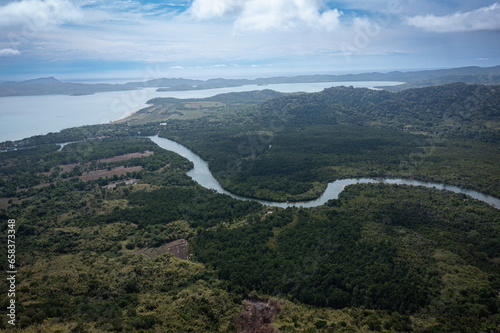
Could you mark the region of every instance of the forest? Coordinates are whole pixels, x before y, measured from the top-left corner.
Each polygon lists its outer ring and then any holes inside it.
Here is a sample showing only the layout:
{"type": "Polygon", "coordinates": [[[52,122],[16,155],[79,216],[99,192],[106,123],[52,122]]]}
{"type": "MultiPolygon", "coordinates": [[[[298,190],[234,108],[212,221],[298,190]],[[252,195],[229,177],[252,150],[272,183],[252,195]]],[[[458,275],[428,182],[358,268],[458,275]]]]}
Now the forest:
{"type": "MultiPolygon", "coordinates": [[[[280,208],[239,200],[201,187],[186,174],[194,165],[183,157],[159,147],[146,137],[158,134],[181,143],[202,157],[225,189],[247,197],[286,201],[316,199],[331,180],[353,177],[395,177],[435,181],[469,188],[500,197],[499,133],[500,123],[500,89],[496,86],[455,84],[394,92],[339,87],[312,94],[282,94],[270,92],[227,94],[199,100],[155,99],[149,107],[120,123],[80,127],[0,144],[9,151],[0,153],[0,238],[7,239],[8,219],[16,219],[17,332],[237,332],[248,301],[274,305],[278,310],[273,318],[262,318],[280,332],[497,332],[500,328],[500,212],[496,208],[467,196],[430,188],[380,184],[359,184],[346,187],[337,199],[315,208],[280,208]],[[187,243],[183,259],[168,247],[179,241],[187,243]]],[[[8,298],[2,298],[0,330],[10,330],[6,314],[8,298]]],[[[3,296],[9,287],[5,282],[0,287],[3,296]]]]}
{"type": "Polygon", "coordinates": [[[206,160],[215,176],[224,187],[242,196],[279,201],[298,201],[317,197],[328,182],[341,178],[368,176],[377,177],[402,177],[451,184],[500,196],[498,145],[500,89],[496,86],[490,87],[458,83],[443,86],[412,89],[397,93],[347,87],[336,87],[312,94],[295,94],[269,99],[258,105],[240,109],[229,116],[223,111],[209,115],[203,123],[203,118],[183,121],[172,120],[160,131],[161,135],[185,145],[206,160]]]}
{"type": "Polygon", "coordinates": [[[358,185],[349,189],[337,200],[330,201],[326,206],[315,209],[288,209],[269,216],[264,221],[240,228],[203,232],[195,239],[196,258],[217,269],[220,278],[228,281],[229,290],[246,293],[253,290],[258,290],[322,307],[342,309],[347,307],[385,310],[390,313],[395,311],[403,315],[432,312],[440,305],[442,312],[435,318],[439,323],[433,331],[461,331],[470,323],[475,322],[476,327],[498,314],[498,299],[495,290],[498,283],[498,267],[494,269],[488,261],[499,254],[498,212],[493,210],[479,218],[467,214],[469,203],[460,195],[452,196],[453,208],[448,207],[449,202],[433,190],[416,190],[403,186],[392,188],[385,185],[358,185]],[[464,278],[470,273],[469,279],[485,279],[475,291],[449,281],[464,278]],[[480,312],[472,313],[469,307],[475,302],[474,308],[480,312]],[[456,264],[456,272],[447,271],[456,264]],[[466,288],[451,292],[448,288],[466,288]],[[471,315],[459,318],[458,313],[471,315]],[[471,234],[483,235],[475,238],[471,234]]]}

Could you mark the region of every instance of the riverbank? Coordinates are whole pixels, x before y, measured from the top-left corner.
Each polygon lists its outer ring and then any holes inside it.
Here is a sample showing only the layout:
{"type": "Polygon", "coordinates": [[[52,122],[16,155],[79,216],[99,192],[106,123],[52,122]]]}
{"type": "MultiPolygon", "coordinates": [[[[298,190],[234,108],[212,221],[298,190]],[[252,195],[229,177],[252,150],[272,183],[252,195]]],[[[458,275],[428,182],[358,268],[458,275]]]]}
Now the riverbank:
{"type": "Polygon", "coordinates": [[[193,163],[194,168],[187,173],[191,178],[203,187],[217,191],[219,193],[226,194],[238,200],[253,200],[267,206],[286,208],[291,207],[302,207],[307,208],[320,206],[333,199],[338,199],[339,194],[343,191],[346,186],[357,184],[376,183],[381,183],[397,185],[421,186],[425,187],[465,194],[473,198],[487,203],[496,209],[500,209],[500,199],[479,192],[461,188],[456,186],[437,183],[414,180],[396,179],[387,179],[355,178],[338,180],[329,183],[325,191],[315,200],[299,202],[277,202],[261,200],[239,196],[229,192],[223,188],[210,171],[207,163],[189,149],[171,140],[157,136],[148,137],[160,147],[167,150],[172,151],[184,157],[193,163]]]}

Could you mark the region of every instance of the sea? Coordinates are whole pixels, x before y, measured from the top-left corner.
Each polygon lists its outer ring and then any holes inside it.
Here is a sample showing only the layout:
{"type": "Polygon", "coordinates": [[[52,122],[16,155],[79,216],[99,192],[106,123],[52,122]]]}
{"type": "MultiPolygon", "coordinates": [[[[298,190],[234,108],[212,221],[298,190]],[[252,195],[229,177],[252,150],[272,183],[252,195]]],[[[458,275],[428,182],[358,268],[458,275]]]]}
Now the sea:
{"type": "Polygon", "coordinates": [[[281,92],[317,92],[329,87],[340,86],[367,87],[375,89],[381,86],[393,86],[403,83],[390,81],[362,81],[358,82],[328,82],[257,85],[250,85],[213,89],[179,91],[157,92],[155,88],[143,88],[135,90],[97,93],[90,95],[76,96],[56,95],[0,97],[0,142],[11,140],[18,140],[36,135],[42,135],[51,132],[57,132],[63,129],[86,125],[105,124],[125,117],[147,106],[147,100],[158,97],[191,98],[204,98],[223,93],[249,91],[269,89],[281,92]]]}

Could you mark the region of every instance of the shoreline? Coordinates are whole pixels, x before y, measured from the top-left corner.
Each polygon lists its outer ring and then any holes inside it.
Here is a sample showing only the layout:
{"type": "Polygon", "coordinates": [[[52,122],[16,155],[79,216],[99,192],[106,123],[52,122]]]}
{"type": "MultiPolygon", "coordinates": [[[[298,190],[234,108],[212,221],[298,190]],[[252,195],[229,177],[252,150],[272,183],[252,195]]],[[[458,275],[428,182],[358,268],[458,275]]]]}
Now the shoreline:
{"type": "Polygon", "coordinates": [[[144,108],[141,108],[141,109],[133,111],[132,111],[126,115],[118,119],[110,121],[109,122],[108,124],[112,124],[119,123],[123,121],[133,115],[142,110],[144,108]]]}

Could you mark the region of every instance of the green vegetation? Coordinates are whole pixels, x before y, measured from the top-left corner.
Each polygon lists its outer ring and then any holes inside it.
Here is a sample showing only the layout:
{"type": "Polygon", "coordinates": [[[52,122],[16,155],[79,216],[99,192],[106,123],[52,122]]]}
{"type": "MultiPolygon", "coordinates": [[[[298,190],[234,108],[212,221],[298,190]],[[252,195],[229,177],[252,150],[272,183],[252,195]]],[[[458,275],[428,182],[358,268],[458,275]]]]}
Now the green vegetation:
{"type": "MultiPolygon", "coordinates": [[[[373,176],[415,178],[452,184],[500,196],[499,133],[500,88],[455,84],[393,93],[365,89],[337,88],[314,94],[281,95],[270,91],[222,95],[207,99],[186,100],[156,99],[153,105],[121,123],[81,127],[2,144],[2,148],[19,148],[0,155],[0,237],[6,238],[8,219],[16,218],[17,315],[19,332],[235,332],[246,300],[272,300],[281,308],[272,325],[282,332],[496,332],[500,327],[500,268],[500,215],[498,209],[460,194],[418,187],[377,184],[360,184],[347,187],[338,199],[316,208],[273,208],[251,201],[240,201],[201,187],[185,174],[193,165],[184,158],[161,149],[144,136],[160,134],[186,145],[208,161],[212,171],[227,190],[246,196],[286,201],[318,197],[329,181],[347,177],[373,176]],[[186,240],[190,260],[180,260],[168,245],[186,240]],[[57,143],[76,141],[59,150],[57,143]]],[[[10,330],[5,314],[7,298],[2,299],[0,330],[10,330]]],[[[0,283],[0,290],[4,295],[8,285],[0,283]]]]}
{"type": "Polygon", "coordinates": [[[40,191],[44,192],[44,187],[60,185],[60,181],[68,180],[81,189],[94,187],[96,183],[100,185],[106,185],[110,181],[149,177],[151,175],[146,171],[156,171],[163,167],[169,162],[171,169],[180,169],[175,172],[175,178],[182,182],[189,181],[184,172],[192,167],[191,163],[175,154],[164,150],[152,143],[149,139],[139,138],[121,138],[119,139],[110,139],[94,140],[70,144],[64,147],[63,151],[57,151],[60,147],[53,145],[48,145],[35,148],[3,153],[0,162],[0,173],[4,176],[0,180],[1,189],[0,193],[1,197],[28,197],[40,191]],[[81,176],[101,170],[110,170],[121,165],[125,168],[120,177],[115,176],[110,171],[110,177],[99,177],[96,181],[83,184],[81,176]],[[147,151],[153,152],[150,156],[139,158],[132,158],[120,161],[107,161],[103,159],[129,153],[139,153],[147,151]],[[127,172],[127,168],[138,166],[142,170],[127,172]]]}
{"type": "MultiPolygon", "coordinates": [[[[19,328],[28,332],[32,329],[46,331],[136,331],[158,329],[166,332],[195,331],[234,331],[233,319],[241,310],[241,296],[224,291],[214,272],[197,263],[181,260],[167,254],[151,259],[139,254],[139,249],[159,247],[173,240],[193,237],[199,228],[209,228],[226,225],[245,220],[251,214],[259,216],[263,207],[256,203],[232,200],[195,185],[185,173],[193,166],[179,156],[161,149],[146,138],[95,140],[68,145],[61,151],[56,151],[55,146],[42,147],[8,153],[8,159],[2,160],[12,168],[2,170],[7,183],[18,181],[28,185],[22,176],[37,170],[44,161],[49,169],[71,165],[71,179],[62,178],[63,173],[55,171],[46,179],[48,185],[30,187],[17,193],[18,203],[11,203],[6,211],[2,211],[2,220],[15,215],[18,227],[16,237],[20,240],[17,261],[22,277],[18,285],[17,303],[19,328]],[[84,175],[88,171],[113,168],[118,165],[143,167],[140,171],[107,178],[82,181],[74,170],[84,175]],[[128,158],[131,152],[153,152],[139,158],[128,158]],[[119,185],[131,177],[139,181],[138,185],[119,185]],[[107,183],[117,183],[116,187],[104,188],[107,183]],[[25,164],[27,169],[15,172],[25,164]],[[105,159],[114,161],[99,162],[105,159]]],[[[0,229],[4,236],[8,230],[4,222],[0,229]]],[[[9,328],[7,322],[2,320],[1,329],[9,328]]],[[[4,292],[7,285],[3,284],[0,288],[4,292]]]]}
{"type": "Polygon", "coordinates": [[[232,330],[232,319],[241,310],[240,300],[220,289],[217,279],[200,264],[180,260],[171,255],[163,255],[153,260],[145,259],[142,255],[132,254],[116,258],[111,258],[95,253],[88,252],[83,254],[63,255],[48,259],[40,259],[35,263],[25,266],[24,270],[29,276],[29,282],[23,281],[19,286],[19,322],[22,329],[33,325],[43,332],[53,332],[88,331],[92,332],[115,331],[149,331],[161,327],[164,332],[200,331],[207,332],[232,330]]]}
{"type": "Polygon", "coordinates": [[[228,289],[240,293],[258,290],[283,298],[294,299],[304,303],[339,309],[348,307],[384,310],[417,317],[433,314],[436,324],[431,331],[460,330],[464,326],[479,331],[483,322],[497,322],[499,302],[496,291],[500,282],[495,262],[500,249],[499,211],[468,201],[465,196],[439,193],[431,189],[418,189],[402,186],[356,185],[345,190],[339,200],[330,201],[326,206],[313,209],[286,209],[269,216],[262,222],[235,229],[221,230],[200,233],[195,242],[196,259],[208,263],[217,270],[220,278],[228,281],[228,289]]]}
{"type": "Polygon", "coordinates": [[[291,95],[268,100],[262,104],[233,113],[231,117],[212,115],[202,120],[178,122],[173,121],[163,128],[161,134],[187,146],[206,160],[215,176],[223,186],[234,193],[244,196],[278,201],[311,199],[317,197],[329,182],[339,178],[369,176],[401,177],[446,183],[500,196],[499,133],[499,120],[500,87],[468,86],[460,83],[444,86],[409,90],[398,93],[341,87],[328,89],[320,93],[291,95]]]}

